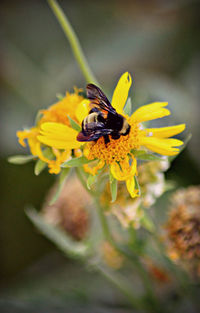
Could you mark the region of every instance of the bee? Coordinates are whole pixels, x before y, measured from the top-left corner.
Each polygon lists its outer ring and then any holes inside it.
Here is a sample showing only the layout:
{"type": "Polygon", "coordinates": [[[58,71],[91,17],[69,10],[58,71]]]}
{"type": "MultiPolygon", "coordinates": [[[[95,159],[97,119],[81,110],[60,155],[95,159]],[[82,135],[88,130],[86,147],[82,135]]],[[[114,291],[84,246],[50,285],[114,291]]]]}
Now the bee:
{"type": "Polygon", "coordinates": [[[122,136],[128,135],[130,131],[130,126],[127,121],[122,115],[118,114],[112,106],[107,98],[100,88],[93,84],[88,84],[86,88],[87,96],[88,99],[91,100],[91,103],[94,107],[90,110],[88,115],[82,122],[82,129],[77,136],[77,140],[81,142],[96,141],[101,137],[104,137],[105,145],[110,141],[109,136],[110,135],[112,139],[118,139],[122,136]]]}

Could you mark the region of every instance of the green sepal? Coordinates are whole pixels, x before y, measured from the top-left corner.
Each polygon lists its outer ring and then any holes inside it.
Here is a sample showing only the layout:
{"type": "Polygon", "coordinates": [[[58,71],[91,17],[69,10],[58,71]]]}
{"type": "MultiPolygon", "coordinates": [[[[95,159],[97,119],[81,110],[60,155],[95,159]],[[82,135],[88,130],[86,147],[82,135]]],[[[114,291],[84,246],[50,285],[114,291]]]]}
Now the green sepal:
{"type": "Polygon", "coordinates": [[[132,112],[132,105],[131,98],[129,97],[124,108],[124,113],[128,115],[129,116],[131,116],[132,112]]]}
{"type": "Polygon", "coordinates": [[[56,96],[57,99],[61,101],[62,99],[63,101],[64,95],[60,93],[59,93],[57,93],[56,96]]]}
{"type": "Polygon", "coordinates": [[[142,150],[132,149],[131,152],[135,157],[137,157],[141,155],[147,154],[147,151],[146,150],[142,150]]]}
{"type": "Polygon", "coordinates": [[[43,115],[43,113],[39,110],[36,115],[35,120],[35,124],[36,126],[41,119],[43,115]]]}
{"type": "Polygon", "coordinates": [[[27,163],[36,158],[36,156],[30,155],[17,155],[13,156],[8,157],[8,159],[7,159],[9,163],[21,165],[27,163]]]}
{"type": "Polygon", "coordinates": [[[137,159],[147,161],[163,161],[164,159],[160,157],[153,154],[150,154],[146,153],[148,154],[143,154],[137,157],[137,159]]]}
{"type": "Polygon", "coordinates": [[[37,161],[34,168],[34,174],[37,176],[46,168],[47,164],[47,163],[39,159],[38,161],[37,159],[37,161]]]}
{"type": "MultiPolygon", "coordinates": [[[[39,159],[36,163],[34,168],[34,172],[37,177],[46,167],[47,165],[47,163],[42,160],[39,159]]],[[[54,155],[51,148],[50,147],[46,147],[48,148],[43,149],[42,154],[43,152],[44,157],[50,160],[54,158],[54,155]]]]}
{"type": "Polygon", "coordinates": [[[52,205],[55,203],[59,196],[64,186],[66,180],[70,171],[70,168],[64,168],[66,169],[62,169],[61,173],[60,173],[58,181],[58,185],[56,191],[53,196],[52,199],[51,199],[49,204],[52,205]]]}
{"type": "Polygon", "coordinates": [[[76,122],[68,115],[67,116],[69,120],[69,122],[72,128],[78,132],[82,131],[81,130],[81,129],[80,125],[76,122]]]}
{"type": "Polygon", "coordinates": [[[94,185],[96,183],[97,179],[97,175],[92,175],[90,174],[87,179],[87,188],[90,190],[93,184],[94,185]]]}
{"type": "Polygon", "coordinates": [[[110,181],[110,187],[112,201],[111,199],[112,204],[114,201],[115,203],[115,201],[117,197],[117,181],[113,176],[111,172],[110,173],[110,177],[109,175],[110,181]]]}
{"type": "Polygon", "coordinates": [[[83,156],[77,158],[73,158],[65,162],[60,166],[64,168],[67,167],[78,167],[91,162],[91,161],[95,161],[93,160],[89,160],[85,157],[83,156]]]}
{"type": "Polygon", "coordinates": [[[186,147],[188,143],[191,139],[192,138],[192,134],[191,133],[189,134],[188,135],[185,140],[183,144],[180,149],[178,154],[171,156],[168,157],[168,161],[171,162],[175,159],[176,159],[176,158],[186,147]]]}
{"type": "Polygon", "coordinates": [[[135,189],[138,190],[138,195],[141,196],[141,191],[139,183],[136,175],[134,176],[135,184],[135,189]]]}
{"type": "Polygon", "coordinates": [[[147,161],[161,161],[165,160],[163,158],[151,153],[147,153],[147,151],[143,150],[131,150],[131,152],[137,159],[147,161]]]}

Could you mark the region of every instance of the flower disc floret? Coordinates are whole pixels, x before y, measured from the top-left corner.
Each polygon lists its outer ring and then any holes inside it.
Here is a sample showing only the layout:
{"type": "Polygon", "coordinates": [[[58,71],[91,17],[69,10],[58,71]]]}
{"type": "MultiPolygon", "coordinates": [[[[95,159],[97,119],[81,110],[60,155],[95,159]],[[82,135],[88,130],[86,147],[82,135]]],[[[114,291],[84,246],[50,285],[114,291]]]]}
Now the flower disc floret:
{"type": "Polygon", "coordinates": [[[102,137],[97,140],[97,142],[92,142],[87,144],[85,148],[89,151],[88,152],[87,156],[89,160],[98,159],[102,160],[107,164],[111,164],[114,162],[122,162],[127,156],[131,151],[133,149],[138,149],[139,147],[139,127],[137,123],[129,118],[126,119],[131,127],[129,134],[125,136],[120,136],[120,138],[118,139],[112,139],[110,135],[109,137],[109,141],[106,145],[103,137],[102,137]]]}

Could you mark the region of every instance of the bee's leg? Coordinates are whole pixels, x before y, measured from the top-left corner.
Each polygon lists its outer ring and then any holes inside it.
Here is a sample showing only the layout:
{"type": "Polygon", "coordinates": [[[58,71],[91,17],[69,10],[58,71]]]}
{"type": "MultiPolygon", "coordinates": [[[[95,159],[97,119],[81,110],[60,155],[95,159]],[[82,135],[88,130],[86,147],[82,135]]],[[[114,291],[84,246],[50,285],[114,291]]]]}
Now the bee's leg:
{"type": "Polygon", "coordinates": [[[107,135],[102,136],[104,137],[104,139],[105,145],[110,142],[109,136],[107,135]]]}

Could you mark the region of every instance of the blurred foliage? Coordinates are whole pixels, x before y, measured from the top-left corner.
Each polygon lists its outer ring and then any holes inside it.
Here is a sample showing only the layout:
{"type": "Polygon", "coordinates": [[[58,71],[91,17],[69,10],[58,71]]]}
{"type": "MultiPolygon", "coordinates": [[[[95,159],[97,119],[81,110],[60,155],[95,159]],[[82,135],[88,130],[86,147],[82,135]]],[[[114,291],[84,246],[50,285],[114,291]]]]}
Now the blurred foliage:
{"type": "MultiPolygon", "coordinates": [[[[54,253],[38,262],[30,269],[25,271],[23,275],[17,276],[14,281],[7,286],[0,293],[1,298],[0,303],[0,311],[8,313],[14,312],[19,313],[25,312],[30,313],[37,311],[42,313],[47,312],[59,313],[66,312],[86,313],[90,312],[99,313],[106,313],[109,307],[109,312],[120,312],[120,306],[124,305],[119,293],[113,290],[111,285],[104,280],[101,276],[91,271],[87,272],[75,263],[66,263],[66,259],[57,253],[54,253]],[[118,296],[117,305],[115,303],[118,296]]],[[[123,308],[123,313],[130,313],[129,309],[123,308]]]]}

